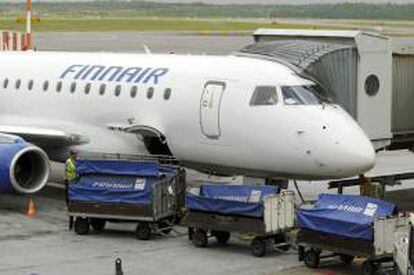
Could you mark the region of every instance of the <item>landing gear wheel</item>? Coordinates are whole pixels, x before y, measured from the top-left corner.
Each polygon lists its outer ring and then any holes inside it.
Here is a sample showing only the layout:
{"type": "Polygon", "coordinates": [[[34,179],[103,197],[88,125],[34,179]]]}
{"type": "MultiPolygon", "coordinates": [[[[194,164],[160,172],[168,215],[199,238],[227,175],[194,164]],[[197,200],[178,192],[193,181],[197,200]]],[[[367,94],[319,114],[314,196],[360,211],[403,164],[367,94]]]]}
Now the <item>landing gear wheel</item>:
{"type": "Polygon", "coordinates": [[[148,223],[144,222],[140,222],[137,226],[136,231],[136,235],[137,239],[142,240],[149,240],[151,236],[151,229],[148,223]]]}
{"type": "Polygon", "coordinates": [[[366,275],[372,275],[376,274],[376,269],[377,269],[375,264],[373,262],[369,261],[364,261],[362,268],[363,270],[363,274],[366,275]]]}
{"type": "Polygon", "coordinates": [[[85,218],[77,217],[74,224],[74,228],[75,232],[79,235],[84,235],[88,234],[89,230],[89,222],[88,218],[85,218]]]}
{"type": "Polygon", "coordinates": [[[316,268],[319,266],[320,262],[320,253],[317,251],[313,249],[309,249],[309,250],[305,252],[305,256],[304,261],[306,266],[310,268],[316,268]]]}
{"type": "Polygon", "coordinates": [[[339,255],[340,259],[343,264],[347,264],[348,265],[352,263],[354,259],[354,256],[346,255],[343,254],[339,255]]]}
{"type": "Polygon", "coordinates": [[[267,251],[267,249],[266,240],[261,238],[255,237],[250,246],[252,254],[257,257],[262,257],[266,255],[267,251]]]}
{"type": "Polygon", "coordinates": [[[90,221],[90,223],[92,227],[94,230],[95,231],[99,232],[103,230],[105,226],[106,222],[106,221],[102,219],[92,218],[90,221]]]}
{"type": "Polygon", "coordinates": [[[212,231],[212,234],[216,239],[219,244],[226,244],[230,238],[230,233],[225,231],[212,231]]]}
{"type": "Polygon", "coordinates": [[[196,229],[193,234],[192,239],[193,244],[197,247],[206,247],[208,243],[207,234],[208,233],[204,230],[200,229],[196,229]]]}

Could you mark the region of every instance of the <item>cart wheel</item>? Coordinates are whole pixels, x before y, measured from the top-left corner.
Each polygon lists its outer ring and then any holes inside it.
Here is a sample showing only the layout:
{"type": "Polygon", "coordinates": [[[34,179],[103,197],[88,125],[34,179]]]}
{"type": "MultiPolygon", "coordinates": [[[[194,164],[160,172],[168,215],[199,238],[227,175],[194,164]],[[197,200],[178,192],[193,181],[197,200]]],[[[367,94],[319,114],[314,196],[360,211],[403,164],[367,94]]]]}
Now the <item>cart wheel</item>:
{"type": "Polygon", "coordinates": [[[136,229],[136,235],[137,239],[142,240],[149,240],[151,236],[151,229],[148,223],[144,222],[139,222],[136,229]]]}
{"type": "Polygon", "coordinates": [[[266,240],[262,238],[257,237],[255,238],[254,238],[250,245],[251,251],[252,254],[257,257],[261,257],[267,254],[267,249],[266,240]]]}
{"type": "Polygon", "coordinates": [[[207,234],[208,233],[204,230],[200,229],[196,229],[193,234],[192,240],[193,244],[197,247],[206,247],[208,243],[207,234]]]}
{"type": "Polygon", "coordinates": [[[366,275],[372,275],[376,274],[376,265],[371,261],[367,261],[369,260],[365,261],[364,262],[362,267],[363,269],[363,274],[366,275]]]}
{"type": "Polygon", "coordinates": [[[226,244],[230,238],[230,233],[225,231],[212,231],[212,234],[216,239],[219,244],[226,244]]]}
{"type": "Polygon", "coordinates": [[[320,260],[320,253],[315,250],[312,248],[305,252],[305,256],[304,261],[306,266],[310,268],[316,268],[319,266],[320,260]]]}
{"type": "Polygon", "coordinates": [[[88,234],[89,230],[89,222],[88,218],[84,218],[78,217],[75,219],[74,228],[75,232],[79,235],[84,235],[88,234]]]}
{"type": "Polygon", "coordinates": [[[93,229],[98,232],[103,230],[105,226],[106,222],[106,221],[102,219],[92,218],[90,221],[90,223],[93,229]]]}
{"type": "Polygon", "coordinates": [[[354,256],[342,254],[339,255],[340,257],[341,262],[348,265],[352,263],[354,259],[354,256]]]}

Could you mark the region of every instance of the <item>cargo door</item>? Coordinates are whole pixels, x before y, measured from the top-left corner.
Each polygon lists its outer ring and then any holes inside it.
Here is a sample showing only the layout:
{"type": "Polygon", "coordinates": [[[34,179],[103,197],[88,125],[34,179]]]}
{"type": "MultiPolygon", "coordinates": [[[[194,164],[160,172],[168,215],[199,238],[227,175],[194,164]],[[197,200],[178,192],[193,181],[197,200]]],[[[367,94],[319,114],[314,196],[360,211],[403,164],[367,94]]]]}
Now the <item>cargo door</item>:
{"type": "Polygon", "coordinates": [[[201,97],[200,108],[200,122],[201,130],[204,135],[210,139],[219,139],[221,133],[220,130],[220,111],[221,99],[224,92],[226,84],[223,82],[210,81],[205,84],[203,92],[201,97]]]}

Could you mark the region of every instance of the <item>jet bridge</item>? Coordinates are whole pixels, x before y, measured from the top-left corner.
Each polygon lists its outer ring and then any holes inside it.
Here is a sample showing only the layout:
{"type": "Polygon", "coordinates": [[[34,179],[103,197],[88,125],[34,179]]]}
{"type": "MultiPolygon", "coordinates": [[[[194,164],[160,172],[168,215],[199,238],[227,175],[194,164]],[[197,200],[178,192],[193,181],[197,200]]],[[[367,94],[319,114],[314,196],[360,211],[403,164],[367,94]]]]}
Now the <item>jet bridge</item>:
{"type": "MultiPolygon", "coordinates": [[[[367,133],[373,142],[376,150],[391,145],[393,135],[392,126],[392,56],[389,38],[377,34],[360,31],[328,31],[259,29],[254,34],[255,43],[244,48],[237,54],[272,60],[285,64],[300,75],[317,81],[333,94],[334,101],[342,106],[354,117],[367,133]]],[[[414,131],[414,125],[410,128],[414,131]]]]}

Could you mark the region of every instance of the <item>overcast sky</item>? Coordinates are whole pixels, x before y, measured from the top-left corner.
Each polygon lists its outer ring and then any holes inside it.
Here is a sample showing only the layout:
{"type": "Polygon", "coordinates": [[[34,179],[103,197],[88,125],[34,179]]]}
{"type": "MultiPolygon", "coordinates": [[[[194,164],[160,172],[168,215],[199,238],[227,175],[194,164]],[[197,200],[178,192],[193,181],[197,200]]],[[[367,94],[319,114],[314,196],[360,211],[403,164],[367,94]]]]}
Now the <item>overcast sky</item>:
{"type": "MultiPolygon", "coordinates": [[[[341,3],[345,2],[354,3],[394,3],[399,4],[406,3],[410,3],[414,4],[414,0],[150,0],[147,2],[153,2],[176,3],[187,3],[200,2],[216,4],[301,4],[324,3],[341,3]]],[[[40,2],[62,2],[69,1],[73,2],[80,1],[89,1],[87,0],[32,0],[33,3],[40,2]]],[[[0,2],[25,2],[25,0],[0,0],[0,2]]]]}

